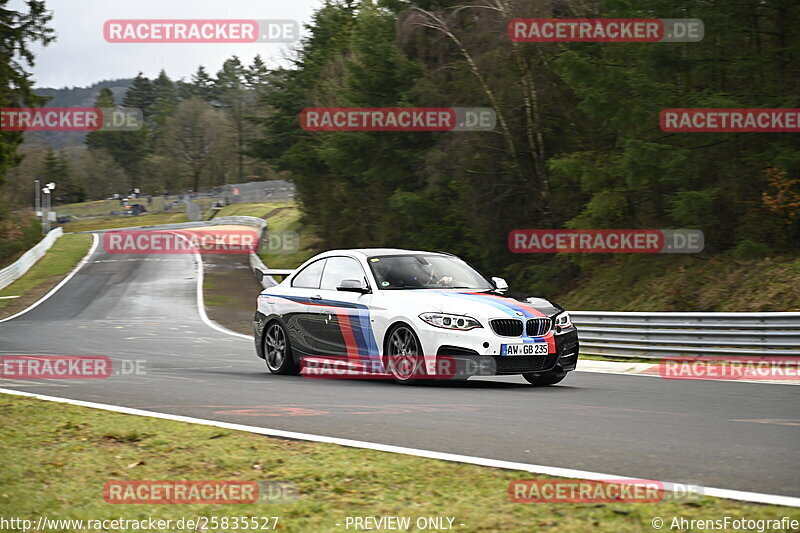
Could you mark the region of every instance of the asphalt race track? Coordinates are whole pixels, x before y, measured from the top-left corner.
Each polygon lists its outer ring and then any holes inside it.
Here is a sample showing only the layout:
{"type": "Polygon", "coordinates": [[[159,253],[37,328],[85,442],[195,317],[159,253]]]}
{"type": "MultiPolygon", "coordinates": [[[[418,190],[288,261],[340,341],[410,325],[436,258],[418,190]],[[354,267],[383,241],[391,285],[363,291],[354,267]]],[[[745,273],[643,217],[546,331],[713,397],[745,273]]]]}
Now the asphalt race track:
{"type": "Polygon", "coordinates": [[[197,273],[193,255],[124,256],[106,254],[99,248],[69,282],[36,308],[0,325],[0,354],[106,355],[115,361],[115,369],[122,368],[122,361],[143,361],[146,375],[112,375],[109,379],[28,381],[0,379],[0,387],[49,395],[235,423],[465,455],[786,496],[800,497],[800,471],[797,460],[797,445],[800,440],[800,386],[704,381],[667,381],[659,378],[575,372],[557,387],[531,388],[520,378],[486,378],[465,383],[409,387],[381,381],[312,379],[268,375],[264,362],[256,357],[252,341],[213,329],[201,319],[196,305],[197,273]]]}

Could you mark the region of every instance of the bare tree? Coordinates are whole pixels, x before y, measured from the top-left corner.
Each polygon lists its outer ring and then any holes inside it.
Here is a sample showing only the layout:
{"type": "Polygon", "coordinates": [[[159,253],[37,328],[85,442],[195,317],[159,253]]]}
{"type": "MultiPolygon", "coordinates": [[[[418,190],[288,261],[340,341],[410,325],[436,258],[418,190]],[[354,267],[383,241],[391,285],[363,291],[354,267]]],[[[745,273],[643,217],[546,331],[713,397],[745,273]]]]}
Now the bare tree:
{"type": "Polygon", "coordinates": [[[180,103],[174,115],[167,123],[167,137],[166,144],[168,152],[183,164],[191,180],[193,191],[199,190],[204,172],[223,145],[227,124],[224,112],[214,109],[208,103],[197,97],[193,97],[180,103]]]}

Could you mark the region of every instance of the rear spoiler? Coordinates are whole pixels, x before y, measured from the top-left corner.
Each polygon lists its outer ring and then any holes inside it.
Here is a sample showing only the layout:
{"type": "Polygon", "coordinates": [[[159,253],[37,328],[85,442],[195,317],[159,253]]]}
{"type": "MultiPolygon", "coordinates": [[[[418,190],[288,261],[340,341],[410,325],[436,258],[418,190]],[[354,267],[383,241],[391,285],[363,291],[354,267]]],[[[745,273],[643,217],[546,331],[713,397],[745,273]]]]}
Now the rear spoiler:
{"type": "Polygon", "coordinates": [[[270,276],[286,277],[295,272],[295,269],[263,269],[255,268],[254,273],[259,282],[265,277],[270,276]]]}

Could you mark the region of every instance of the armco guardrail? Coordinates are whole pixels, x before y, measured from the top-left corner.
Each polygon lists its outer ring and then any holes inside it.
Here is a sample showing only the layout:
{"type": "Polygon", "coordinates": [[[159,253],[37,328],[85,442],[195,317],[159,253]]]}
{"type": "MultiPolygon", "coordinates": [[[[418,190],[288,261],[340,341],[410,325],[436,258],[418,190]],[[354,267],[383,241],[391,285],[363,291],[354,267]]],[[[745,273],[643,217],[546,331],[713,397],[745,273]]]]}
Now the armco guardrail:
{"type": "Polygon", "coordinates": [[[732,313],[670,312],[622,312],[576,311],[570,313],[579,332],[581,354],[614,357],[636,357],[656,359],[668,357],[727,356],[739,357],[744,356],[800,356],[800,312],[732,313]]]}
{"type": "Polygon", "coordinates": [[[17,261],[0,271],[0,289],[4,288],[22,276],[40,259],[44,256],[46,252],[53,244],[57,239],[63,235],[63,229],[59,227],[52,230],[36,245],[20,257],[17,261]]]}

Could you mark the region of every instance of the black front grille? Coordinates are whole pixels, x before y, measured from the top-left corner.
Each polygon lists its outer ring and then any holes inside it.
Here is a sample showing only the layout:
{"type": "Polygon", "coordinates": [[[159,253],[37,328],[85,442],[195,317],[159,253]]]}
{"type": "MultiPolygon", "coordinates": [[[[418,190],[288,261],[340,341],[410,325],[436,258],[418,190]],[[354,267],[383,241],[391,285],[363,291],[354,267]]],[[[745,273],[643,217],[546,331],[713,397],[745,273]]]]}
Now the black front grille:
{"type": "Polygon", "coordinates": [[[526,329],[528,336],[543,336],[550,332],[552,326],[552,322],[550,318],[545,317],[541,318],[535,318],[527,320],[526,329]]]}
{"type": "Polygon", "coordinates": [[[495,357],[496,365],[496,370],[498,374],[506,374],[523,373],[545,371],[552,369],[555,365],[558,357],[555,353],[547,355],[519,356],[501,356],[495,357]]]}
{"type": "Polygon", "coordinates": [[[491,326],[493,330],[497,335],[509,337],[518,337],[522,335],[523,327],[523,323],[521,320],[513,319],[495,319],[490,321],[491,326]]]}

